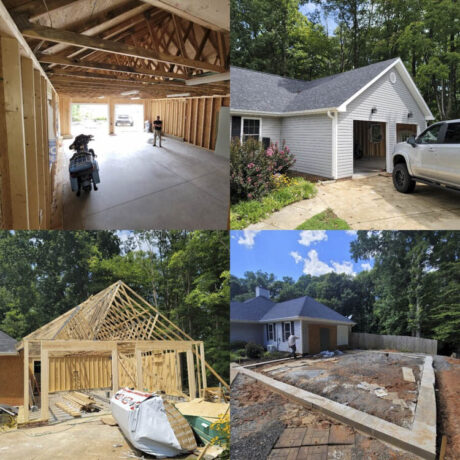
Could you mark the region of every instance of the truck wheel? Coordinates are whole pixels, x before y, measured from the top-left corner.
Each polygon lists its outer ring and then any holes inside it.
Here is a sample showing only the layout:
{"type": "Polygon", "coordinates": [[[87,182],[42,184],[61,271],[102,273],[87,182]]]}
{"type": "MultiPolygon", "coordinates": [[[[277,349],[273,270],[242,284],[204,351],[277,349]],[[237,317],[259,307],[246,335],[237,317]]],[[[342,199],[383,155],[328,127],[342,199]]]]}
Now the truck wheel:
{"type": "Polygon", "coordinates": [[[392,176],[394,185],[397,191],[404,193],[410,193],[414,191],[416,183],[417,182],[413,180],[408,171],[405,163],[399,163],[395,165],[392,176]]]}

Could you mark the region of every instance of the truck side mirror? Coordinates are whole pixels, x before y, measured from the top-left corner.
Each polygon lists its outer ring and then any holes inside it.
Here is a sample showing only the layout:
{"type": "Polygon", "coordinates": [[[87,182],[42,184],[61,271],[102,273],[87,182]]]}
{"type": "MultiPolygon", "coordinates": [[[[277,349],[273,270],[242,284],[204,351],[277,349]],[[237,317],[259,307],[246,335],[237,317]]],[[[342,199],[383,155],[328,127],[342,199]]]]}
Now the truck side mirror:
{"type": "Polygon", "coordinates": [[[407,139],[407,143],[411,145],[414,149],[415,148],[417,144],[415,138],[415,136],[411,136],[407,139]]]}

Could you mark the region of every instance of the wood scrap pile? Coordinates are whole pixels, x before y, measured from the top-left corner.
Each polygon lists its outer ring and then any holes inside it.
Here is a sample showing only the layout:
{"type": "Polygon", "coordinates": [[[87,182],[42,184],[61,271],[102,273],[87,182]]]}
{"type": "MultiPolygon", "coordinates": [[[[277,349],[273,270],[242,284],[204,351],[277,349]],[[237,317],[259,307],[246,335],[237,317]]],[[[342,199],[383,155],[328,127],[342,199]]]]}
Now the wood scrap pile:
{"type": "Polygon", "coordinates": [[[70,392],[62,395],[64,400],[57,402],[56,406],[63,410],[70,415],[74,417],[81,417],[82,412],[96,412],[101,409],[97,407],[96,402],[93,398],[85,394],[78,392],[70,392]]]}

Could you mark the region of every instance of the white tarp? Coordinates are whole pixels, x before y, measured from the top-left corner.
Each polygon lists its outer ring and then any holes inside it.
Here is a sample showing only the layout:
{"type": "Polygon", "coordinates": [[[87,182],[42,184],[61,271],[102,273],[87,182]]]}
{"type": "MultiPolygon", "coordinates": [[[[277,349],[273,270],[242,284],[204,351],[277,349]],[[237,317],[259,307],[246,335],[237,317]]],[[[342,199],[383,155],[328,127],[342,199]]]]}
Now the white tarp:
{"type": "Polygon", "coordinates": [[[181,446],[169,422],[164,406],[162,398],[151,394],[125,388],[117,392],[111,399],[111,406],[112,414],[124,434],[132,444],[136,448],[144,452],[161,458],[166,457],[172,457],[186,452],[181,446]]]}

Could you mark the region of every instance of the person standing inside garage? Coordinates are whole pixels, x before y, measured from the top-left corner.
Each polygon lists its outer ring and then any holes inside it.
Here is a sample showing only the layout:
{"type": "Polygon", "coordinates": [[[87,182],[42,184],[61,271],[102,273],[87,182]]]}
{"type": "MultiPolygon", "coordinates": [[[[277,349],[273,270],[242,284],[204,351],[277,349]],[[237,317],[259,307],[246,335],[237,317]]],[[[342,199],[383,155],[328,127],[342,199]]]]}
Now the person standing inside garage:
{"type": "Polygon", "coordinates": [[[157,136],[159,139],[159,146],[161,149],[162,133],[162,129],[163,123],[159,115],[158,115],[156,119],[153,123],[154,127],[154,133],[153,146],[157,146],[156,145],[157,136]]]}

